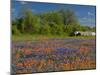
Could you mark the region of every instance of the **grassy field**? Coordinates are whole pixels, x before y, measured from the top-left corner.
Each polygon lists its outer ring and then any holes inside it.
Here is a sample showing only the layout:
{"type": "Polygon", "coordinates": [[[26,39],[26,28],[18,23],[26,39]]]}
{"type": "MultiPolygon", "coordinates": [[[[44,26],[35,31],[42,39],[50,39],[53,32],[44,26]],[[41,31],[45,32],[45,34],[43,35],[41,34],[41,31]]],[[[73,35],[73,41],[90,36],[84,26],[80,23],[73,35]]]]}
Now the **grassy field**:
{"type": "Polygon", "coordinates": [[[26,34],[24,35],[12,35],[12,37],[11,37],[13,41],[17,41],[20,40],[18,41],[31,40],[42,40],[46,39],[59,38],[64,38],[62,39],[67,38],[95,38],[95,36],[69,36],[65,35],[67,36],[63,35],[46,35],[48,36],[44,35],[34,35],[26,34]]]}

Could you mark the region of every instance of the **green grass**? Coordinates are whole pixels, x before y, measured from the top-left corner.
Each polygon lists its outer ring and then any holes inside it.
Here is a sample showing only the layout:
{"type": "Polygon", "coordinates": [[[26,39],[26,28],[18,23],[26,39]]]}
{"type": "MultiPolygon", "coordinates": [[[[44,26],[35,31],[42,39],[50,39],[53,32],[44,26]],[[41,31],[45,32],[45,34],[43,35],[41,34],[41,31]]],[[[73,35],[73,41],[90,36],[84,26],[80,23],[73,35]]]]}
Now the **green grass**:
{"type": "Polygon", "coordinates": [[[41,40],[45,39],[58,38],[78,38],[76,39],[80,38],[84,38],[82,39],[87,38],[87,39],[90,38],[95,38],[95,36],[69,36],[65,35],[67,36],[63,35],[35,35],[27,34],[24,34],[20,35],[12,35],[12,37],[11,37],[13,41],[18,41],[31,40],[41,40]]]}

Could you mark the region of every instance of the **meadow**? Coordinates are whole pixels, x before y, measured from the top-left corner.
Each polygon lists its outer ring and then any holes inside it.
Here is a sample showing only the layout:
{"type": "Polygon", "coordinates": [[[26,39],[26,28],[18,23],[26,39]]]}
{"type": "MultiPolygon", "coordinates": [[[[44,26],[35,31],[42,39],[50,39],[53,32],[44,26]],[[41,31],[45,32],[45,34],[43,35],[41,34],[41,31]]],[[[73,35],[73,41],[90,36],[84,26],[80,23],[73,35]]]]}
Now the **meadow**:
{"type": "Polygon", "coordinates": [[[76,37],[72,38],[54,38],[42,39],[32,40],[34,41],[26,40],[22,41],[20,40],[12,41],[12,72],[15,73],[19,74],[28,73],[44,72],[65,71],[74,70],[78,70],[95,69],[96,67],[96,51],[95,38],[79,38],[79,37],[74,38],[76,37]]]}

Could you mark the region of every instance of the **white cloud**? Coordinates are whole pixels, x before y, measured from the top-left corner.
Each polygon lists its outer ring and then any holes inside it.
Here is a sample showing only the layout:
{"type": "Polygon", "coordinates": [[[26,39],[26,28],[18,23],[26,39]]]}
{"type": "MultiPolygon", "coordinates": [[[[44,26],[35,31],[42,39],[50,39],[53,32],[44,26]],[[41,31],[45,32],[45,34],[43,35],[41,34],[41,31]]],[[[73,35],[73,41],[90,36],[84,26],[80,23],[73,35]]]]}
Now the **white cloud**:
{"type": "Polygon", "coordinates": [[[88,16],[93,16],[94,14],[92,12],[88,12],[88,16]]]}
{"type": "Polygon", "coordinates": [[[86,20],[87,20],[87,17],[84,17],[81,19],[86,20]]]}
{"type": "Polygon", "coordinates": [[[90,18],[85,17],[81,18],[80,17],[80,22],[84,22],[95,23],[95,19],[94,18],[90,18]]]}
{"type": "Polygon", "coordinates": [[[28,3],[24,1],[23,1],[19,2],[24,5],[28,3]]]}

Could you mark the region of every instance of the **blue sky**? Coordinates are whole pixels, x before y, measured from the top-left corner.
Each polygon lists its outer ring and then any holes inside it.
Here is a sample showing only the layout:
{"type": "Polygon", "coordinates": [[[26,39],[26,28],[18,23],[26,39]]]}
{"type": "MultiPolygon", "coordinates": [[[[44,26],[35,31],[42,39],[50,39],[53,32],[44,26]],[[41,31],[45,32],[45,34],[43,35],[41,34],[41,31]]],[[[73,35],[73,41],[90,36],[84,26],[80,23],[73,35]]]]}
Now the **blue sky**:
{"type": "Polygon", "coordinates": [[[12,13],[12,17],[15,18],[22,7],[26,6],[32,10],[34,14],[35,13],[40,13],[52,11],[58,10],[62,8],[65,9],[70,9],[74,10],[77,17],[79,21],[82,25],[87,25],[92,27],[95,26],[96,22],[95,24],[96,20],[96,7],[94,6],[84,5],[80,5],[66,4],[62,4],[48,3],[34,2],[30,2],[16,1],[12,1],[12,8],[11,6],[12,13]]]}

